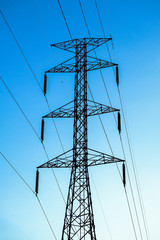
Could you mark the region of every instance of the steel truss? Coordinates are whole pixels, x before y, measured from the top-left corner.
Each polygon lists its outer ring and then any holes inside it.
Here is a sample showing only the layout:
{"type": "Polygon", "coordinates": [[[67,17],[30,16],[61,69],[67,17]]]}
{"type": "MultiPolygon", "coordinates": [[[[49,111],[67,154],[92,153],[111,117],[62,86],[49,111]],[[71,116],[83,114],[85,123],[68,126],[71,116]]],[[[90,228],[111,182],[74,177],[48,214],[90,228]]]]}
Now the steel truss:
{"type": "MultiPolygon", "coordinates": [[[[73,105],[74,101],[72,101],[59,108],[44,116],[42,117],[45,118],[74,118],[75,114],[74,107],[73,105]]],[[[116,109],[103,104],[102,104],[88,100],[87,101],[87,116],[92,116],[107,113],[118,111],[120,110],[118,109],[116,109]]],[[[77,114],[80,115],[82,114],[83,109],[77,109],[77,114]]]]}
{"type": "Polygon", "coordinates": [[[120,110],[99,103],[87,100],[87,71],[108,67],[117,66],[117,64],[91,57],[88,62],[88,53],[105,43],[111,40],[111,38],[84,38],[80,39],[77,39],[54,44],[52,46],[74,53],[74,57],[55,67],[54,67],[45,73],[70,72],[74,72],[75,74],[74,101],[67,104],[44,116],[43,118],[74,118],[73,149],[72,149],[45,163],[37,168],[71,168],[71,174],[68,194],[62,236],[62,240],[73,240],[77,234],[78,239],[96,240],[95,226],[94,221],[93,211],[89,178],[88,167],[117,162],[124,162],[120,159],[88,148],[87,117],[111,112],[120,110]],[[74,58],[76,63],[69,63],[74,58]]]}

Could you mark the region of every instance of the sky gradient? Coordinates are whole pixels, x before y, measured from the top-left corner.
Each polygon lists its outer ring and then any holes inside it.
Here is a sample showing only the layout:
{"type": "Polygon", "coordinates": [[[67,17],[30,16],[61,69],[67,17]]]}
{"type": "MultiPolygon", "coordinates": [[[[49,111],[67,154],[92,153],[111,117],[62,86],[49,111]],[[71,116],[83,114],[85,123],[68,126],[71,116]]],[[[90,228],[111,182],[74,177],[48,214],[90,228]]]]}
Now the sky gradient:
{"type": "MultiPolygon", "coordinates": [[[[160,138],[160,114],[159,109],[160,73],[159,69],[160,63],[160,5],[159,1],[108,1],[97,0],[106,34],[113,37],[114,53],[110,43],[109,47],[113,61],[119,64],[120,78],[120,87],[124,102],[139,176],[150,233],[150,240],[159,240],[160,232],[159,224],[160,218],[160,209],[159,205],[160,199],[159,187],[160,183],[160,164],[159,160],[160,138]]],[[[69,40],[70,38],[59,8],[57,0],[47,0],[11,1],[1,1],[1,8],[23,51],[42,87],[44,72],[72,56],[60,50],[51,48],[49,44],[69,40]]],[[[0,189],[1,193],[0,202],[0,239],[6,240],[45,239],[49,240],[54,239],[35,197],[13,171],[0,155],[0,189]]],[[[2,82],[0,82],[0,111],[1,115],[0,128],[1,136],[0,141],[1,151],[22,175],[29,184],[34,188],[36,167],[48,160],[38,139],[11,97],[2,82]]],[[[41,130],[41,117],[49,112],[42,93],[6,25],[0,14],[0,30],[1,34],[0,43],[0,74],[17,100],[39,135],[41,130]]],[[[93,206],[96,227],[97,239],[110,239],[96,193],[92,177],[96,185],[102,203],[113,240],[135,240],[124,192],[116,167],[113,164],[90,169],[93,206]]],[[[40,187],[39,196],[55,232],[57,239],[61,238],[65,207],[64,203],[50,169],[41,169],[40,174],[40,187]]],[[[47,95],[52,111],[73,99],[74,79],[74,74],[53,74],[48,77],[47,95]]],[[[79,5],[78,1],[60,0],[70,28],[73,38],[88,37],[87,31],[79,5]]],[[[97,117],[88,119],[89,147],[109,154],[111,154],[99,121],[97,117]]],[[[95,6],[94,0],[81,0],[92,37],[103,37],[95,6]]],[[[45,126],[45,144],[50,158],[58,155],[63,152],[55,129],[51,120],[47,120],[45,126]]],[[[102,118],[114,152],[115,156],[123,158],[118,134],[112,114],[107,114],[102,118]]],[[[99,71],[88,72],[88,80],[94,95],[95,101],[109,105],[99,71]]],[[[73,120],[56,119],[55,122],[62,140],[65,150],[72,148],[73,120]]],[[[115,80],[111,69],[105,69],[103,72],[113,107],[120,108],[120,104],[115,80]]],[[[122,135],[124,142],[130,174],[132,181],[144,238],[146,239],[139,206],[123,121],[122,122],[122,135]]],[[[66,200],[70,170],[57,169],[55,172],[66,200]]],[[[97,52],[99,58],[109,60],[107,49],[104,45],[97,52]]],[[[137,223],[136,224],[138,239],[140,239],[137,223]]],[[[127,182],[128,193],[131,197],[130,190],[127,182]]],[[[87,98],[91,99],[90,93],[87,98]]]]}

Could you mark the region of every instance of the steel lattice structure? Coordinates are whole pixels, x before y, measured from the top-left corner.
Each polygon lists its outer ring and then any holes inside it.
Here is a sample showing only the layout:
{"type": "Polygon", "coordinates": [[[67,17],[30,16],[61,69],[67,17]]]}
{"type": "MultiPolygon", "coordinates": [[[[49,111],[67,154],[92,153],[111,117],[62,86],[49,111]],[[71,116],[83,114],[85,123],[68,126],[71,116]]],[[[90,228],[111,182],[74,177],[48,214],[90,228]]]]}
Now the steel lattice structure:
{"type": "Polygon", "coordinates": [[[63,42],[51,45],[53,46],[74,53],[74,57],[55,67],[54,67],[45,73],[70,72],[75,72],[74,101],[71,102],[59,108],[43,117],[43,118],[74,118],[73,148],[72,149],[45,163],[37,168],[71,168],[71,174],[67,201],[62,236],[62,240],[73,240],[77,234],[79,240],[86,239],[96,240],[95,226],[94,221],[93,211],[89,178],[88,167],[117,162],[124,162],[120,159],[88,148],[87,117],[107,113],[120,110],[95,102],[87,100],[87,71],[108,67],[117,66],[117,64],[102,60],[90,57],[86,55],[94,49],[111,40],[110,38],[82,38],[63,42]],[[75,57],[75,63],[67,63],[75,57]]]}

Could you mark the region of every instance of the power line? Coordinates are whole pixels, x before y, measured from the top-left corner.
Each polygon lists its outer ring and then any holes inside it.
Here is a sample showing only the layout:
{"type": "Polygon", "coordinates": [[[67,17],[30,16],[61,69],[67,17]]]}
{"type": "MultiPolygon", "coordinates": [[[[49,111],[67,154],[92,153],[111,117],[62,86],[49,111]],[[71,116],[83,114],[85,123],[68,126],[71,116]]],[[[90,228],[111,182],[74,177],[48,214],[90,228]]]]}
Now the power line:
{"type": "MultiPolygon", "coordinates": [[[[134,206],[136,214],[136,216],[138,224],[141,237],[141,239],[143,239],[142,234],[142,233],[139,220],[137,209],[134,197],[132,188],[131,183],[131,182],[130,178],[127,164],[126,163],[127,169],[127,173],[129,180],[129,182],[131,190],[134,206]]],[[[105,34],[104,29],[102,23],[102,22],[99,11],[98,6],[96,0],[95,1],[96,7],[98,14],[102,29],[104,36],[105,37],[106,37],[105,34]]],[[[81,1],[79,0],[80,5],[81,9],[84,19],[84,20],[86,24],[87,29],[90,36],[91,36],[87,22],[85,16],[82,6],[81,1]]],[[[108,92],[106,88],[106,87],[103,76],[102,75],[103,74],[101,74],[103,81],[105,88],[107,94],[110,102],[111,103],[108,92]]],[[[124,149],[122,139],[120,134],[120,138],[123,152],[124,156],[125,160],[126,159],[124,151],[124,149]]],[[[112,62],[111,57],[109,50],[108,45],[106,44],[110,59],[112,62]]],[[[115,76],[115,72],[113,67],[112,68],[115,76]]],[[[115,114],[113,113],[114,114],[114,118],[115,118],[115,114]]],[[[123,112],[123,107],[122,110],[123,112]]],[[[115,121],[116,123],[116,118],[115,121]]]]}
{"type": "MultiPolygon", "coordinates": [[[[40,88],[43,93],[44,93],[44,92],[40,85],[40,84],[34,73],[33,68],[32,70],[31,66],[28,61],[21,47],[20,46],[20,45],[17,40],[6,19],[4,16],[4,15],[0,9],[0,12],[7,26],[13,37],[16,42],[16,43],[24,58],[32,73],[40,88]]],[[[56,176],[52,168],[53,177],[54,176],[59,189],[63,200],[65,204],[66,204],[64,196],[60,187],[60,185],[56,176]]],[[[54,126],[56,130],[63,152],[65,153],[64,147],[62,142],[57,128],[55,123],[54,119],[52,119],[53,121],[54,126]]],[[[51,113],[51,109],[47,98],[45,94],[44,94],[45,100],[47,104],[49,110],[51,113]]],[[[48,159],[49,161],[49,157],[46,150],[44,145],[42,141],[41,142],[45,152],[48,159]]],[[[23,115],[25,115],[23,111],[22,110],[23,115]]],[[[17,102],[16,103],[17,105],[17,102]]]]}
{"type": "MultiPolygon", "coordinates": [[[[94,0],[96,7],[98,15],[100,22],[103,33],[104,37],[106,37],[105,33],[102,22],[100,15],[100,14],[98,7],[97,2],[98,1],[94,0]]],[[[108,50],[109,57],[111,60],[111,56],[108,45],[106,42],[106,46],[108,50]]]]}
{"type": "MultiPolygon", "coordinates": [[[[72,36],[70,30],[66,19],[61,5],[59,0],[57,0],[59,4],[63,17],[67,27],[69,33],[71,37],[71,41],[72,40],[72,36]]],[[[103,130],[104,130],[107,141],[111,149],[112,150],[108,137],[103,124],[100,116],[98,114],[103,130]]],[[[94,104],[95,104],[95,102],[91,91],[90,86],[89,88],[90,92],[91,93],[94,104]]],[[[120,174],[121,177],[121,174],[119,170],[119,167],[118,170],[120,174]]],[[[117,162],[116,165],[118,168],[117,162]]],[[[106,219],[105,217],[105,221],[106,223],[106,219]]],[[[109,232],[110,234],[110,229],[109,232]]],[[[89,86],[89,83],[88,85],[89,86]]]]}
{"type": "Polygon", "coordinates": [[[41,202],[38,196],[36,196],[40,206],[45,217],[51,230],[53,235],[56,240],[57,240],[57,238],[54,232],[49,220],[46,214],[46,212],[45,212],[41,202]]]}
{"type": "MultiPolygon", "coordinates": [[[[24,53],[21,50],[22,54],[24,53]]],[[[59,0],[58,1],[60,5],[60,3],[59,0]]],[[[65,19],[65,22],[67,23],[65,19]]],[[[64,15],[64,12],[63,15],[64,15]]],[[[68,23],[67,26],[68,26],[68,23]]],[[[62,141],[61,144],[62,144],[62,141]]],[[[65,16],[64,17],[65,18],[65,16]]],[[[70,35],[71,36],[71,34],[70,35]]],[[[41,89],[43,91],[43,90],[41,89]]],[[[63,11],[63,10],[62,10],[63,11]]],[[[71,37],[72,38],[72,37],[71,37]]],[[[18,42],[17,42],[18,43],[18,42]]],[[[25,56],[24,56],[25,57],[25,56]]],[[[26,59],[26,58],[25,59],[26,59]]],[[[28,61],[27,61],[28,62],[28,61]]],[[[30,65],[29,66],[30,66],[30,65]]]]}
{"type": "Polygon", "coordinates": [[[2,14],[2,10],[0,8],[0,13],[4,20],[9,30],[17,45],[27,64],[32,73],[40,88],[43,93],[43,90],[34,72],[25,55],[15,36],[6,19],[3,13],[2,14]]]}
{"type": "MultiPolygon", "coordinates": [[[[38,85],[40,88],[43,94],[44,94],[44,92],[40,84],[40,83],[37,78],[31,66],[24,53],[20,45],[13,32],[6,19],[4,15],[0,9],[0,12],[8,28],[16,43],[26,62],[28,66],[31,71],[32,75],[33,73],[34,78],[38,84],[38,85]]],[[[55,123],[54,118],[53,121],[58,137],[63,150],[65,153],[64,149],[59,133],[55,123]]],[[[46,102],[48,107],[49,111],[51,111],[51,109],[49,105],[48,99],[47,99],[46,95],[44,95],[45,99],[46,102]]]]}
{"type": "MultiPolygon", "coordinates": [[[[104,131],[105,137],[107,140],[109,146],[112,154],[114,158],[114,153],[109,140],[108,136],[103,123],[100,115],[98,114],[99,119],[103,130],[104,131]]],[[[88,87],[93,101],[95,105],[96,107],[96,105],[92,92],[90,87],[88,83],[88,87]]],[[[116,161],[116,166],[120,177],[122,182],[123,182],[122,176],[117,163],[116,161]]]]}
{"type": "MultiPolygon", "coordinates": [[[[91,33],[90,33],[86,18],[85,16],[81,2],[81,0],[78,0],[79,2],[82,13],[87,29],[89,35],[91,38],[91,33]]],[[[105,88],[109,101],[111,105],[112,106],[108,91],[105,83],[103,75],[101,69],[100,70],[101,75],[105,88]]],[[[129,211],[132,216],[131,212],[131,209],[129,205],[129,200],[127,194],[126,188],[123,189],[125,189],[125,193],[127,198],[127,202],[129,207],[129,211]]],[[[135,230],[134,221],[133,223],[133,218],[131,215],[131,218],[132,222],[135,235],[136,240],[137,239],[137,235],[135,230]]],[[[97,55],[95,49],[94,51],[95,55],[95,56],[97,60],[97,55]]],[[[116,121],[115,115],[113,112],[115,120],[116,121]]],[[[113,155],[113,152],[111,149],[112,153],[113,155]]],[[[110,54],[109,55],[111,58],[110,54]]],[[[102,122],[101,119],[100,121],[102,122]]],[[[122,181],[122,176],[121,179],[122,181]]]]}
{"type": "Polygon", "coordinates": [[[131,159],[133,170],[135,178],[136,185],[138,194],[138,196],[140,204],[142,215],[143,220],[145,229],[146,236],[148,240],[150,239],[148,226],[147,221],[145,214],[145,210],[143,206],[144,206],[143,203],[142,194],[141,195],[140,185],[138,181],[138,173],[136,168],[135,163],[132,152],[131,142],[129,138],[129,134],[124,111],[124,106],[122,100],[122,95],[121,97],[119,86],[118,89],[121,105],[123,110],[122,111],[124,122],[127,138],[129,148],[131,159]]]}
{"type": "MultiPolygon", "coordinates": [[[[72,39],[72,36],[67,23],[64,13],[61,6],[60,1],[58,1],[60,7],[64,18],[66,24],[69,31],[69,33],[72,39]]],[[[102,126],[105,131],[103,124],[102,126]]],[[[89,29],[88,28],[88,30],[89,30],[89,29]]],[[[106,136],[106,133],[105,134],[106,136]]]]}
{"type": "Polygon", "coordinates": [[[36,194],[35,192],[32,188],[26,181],[22,176],[11,163],[2,153],[1,151],[0,153],[1,155],[4,159],[10,166],[20,178],[24,183],[30,190],[35,196],[36,194]]]}
{"type": "Polygon", "coordinates": [[[35,1],[33,0],[32,0],[33,6],[36,12],[36,14],[38,18],[39,21],[44,33],[47,40],[50,46],[50,39],[45,27],[42,20],[41,19],[40,14],[36,5],[35,1]]]}
{"type": "MultiPolygon", "coordinates": [[[[129,211],[131,216],[132,223],[135,236],[136,240],[137,239],[137,235],[136,233],[134,224],[131,211],[129,202],[126,190],[125,188],[126,199],[127,197],[127,202],[129,207],[129,211]]],[[[86,24],[87,29],[89,33],[91,39],[91,36],[87,22],[85,17],[83,9],[81,3],[81,1],[79,0],[79,2],[83,16],[86,24]]],[[[99,115],[99,118],[103,129],[105,130],[103,124],[102,125],[102,121],[100,117],[99,115]]],[[[109,144],[110,147],[110,145],[109,140],[106,134],[106,131],[104,131],[105,133],[105,135],[109,144]]],[[[103,76],[101,70],[100,70],[102,77],[102,78],[104,81],[103,76]]],[[[62,14],[64,17],[66,19],[64,15],[64,12],[62,12],[62,14]]],[[[67,23],[67,27],[68,29],[68,25],[67,23]]],[[[111,147],[111,150],[113,153],[112,149],[111,147]]],[[[59,3],[59,0],[58,1],[59,3]]],[[[62,10],[62,7],[61,8],[62,10]]],[[[121,174],[120,175],[121,177],[121,174]]]]}
{"type": "MultiPolygon", "coordinates": [[[[41,139],[35,129],[26,115],[22,109],[17,101],[8,87],[5,82],[0,75],[0,78],[8,91],[18,107],[25,118],[29,124],[36,135],[41,143],[47,158],[49,161],[49,157],[46,149],[44,144],[41,140],[41,139]]],[[[53,170],[52,168],[52,171],[57,184],[63,200],[64,200],[65,204],[66,203],[64,199],[64,198],[60,185],[56,176],[53,170]]]]}
{"type": "Polygon", "coordinates": [[[69,28],[69,25],[68,24],[64,13],[60,2],[61,1],[57,0],[62,14],[67,28],[70,36],[71,40],[73,40],[71,32],[69,28]]]}
{"type": "MultiPolygon", "coordinates": [[[[134,206],[136,214],[138,224],[141,237],[141,239],[143,239],[140,225],[138,214],[135,201],[132,188],[129,174],[128,167],[127,168],[127,172],[129,179],[129,181],[131,189],[132,196],[134,204],[134,206]]],[[[91,38],[91,35],[89,31],[89,29],[84,13],[81,2],[80,1],[80,0],[79,1],[81,9],[86,25],[88,32],[91,38]]],[[[110,102],[111,103],[109,96],[104,80],[102,73],[101,74],[102,78],[105,88],[106,91],[110,102]]],[[[124,149],[121,137],[120,138],[122,146],[123,153],[124,153],[124,149]]],[[[106,44],[110,58],[111,58],[111,56],[109,50],[108,45],[106,44]]],[[[113,113],[114,114],[114,118],[115,118],[115,114],[113,113]]],[[[101,20],[101,24],[102,26],[102,22],[101,20]]],[[[104,28],[103,31],[104,33],[104,28]]],[[[116,118],[115,121],[116,123],[116,118]]],[[[125,153],[124,156],[125,158],[125,153]]],[[[96,6],[97,8],[97,5],[96,6]]],[[[98,11],[98,8],[97,9],[98,11]]],[[[99,15],[99,12],[98,13],[99,15]]],[[[99,16],[100,18],[100,15],[99,16]]],[[[96,53],[95,54],[96,56],[96,53]]],[[[114,69],[113,70],[114,72],[114,69]]],[[[115,72],[114,73],[115,75],[115,72]]]]}
{"type": "Polygon", "coordinates": [[[41,139],[38,134],[37,132],[28,118],[23,110],[19,104],[10,90],[2,77],[0,75],[0,78],[2,82],[11,96],[18,107],[27,121],[34,132],[39,140],[41,141],[41,139]]]}
{"type": "MultiPolygon", "coordinates": [[[[42,89],[38,80],[36,77],[32,68],[24,54],[24,53],[14,34],[9,25],[1,10],[0,11],[0,12],[3,18],[4,19],[7,26],[13,37],[16,42],[16,43],[24,58],[32,73],[40,88],[43,93],[44,93],[43,89],[42,89]]],[[[35,130],[33,126],[29,120],[26,116],[24,112],[16,100],[11,92],[2,78],[1,76],[0,78],[6,87],[12,97],[17,105],[28,122],[36,134],[38,138],[41,142],[44,149],[47,157],[49,161],[49,157],[45,148],[44,144],[41,140],[39,136],[35,130]]],[[[62,148],[65,153],[64,147],[61,140],[58,130],[55,123],[54,118],[53,121],[58,137],[62,148]]],[[[49,110],[51,113],[51,109],[49,105],[48,100],[46,96],[44,96],[49,110]]],[[[55,177],[55,178],[56,182],[58,182],[57,178],[55,177]]],[[[59,183],[58,185],[58,189],[60,187],[59,183]]],[[[64,199],[64,196],[61,197],[64,199]]],[[[62,193],[61,189],[60,192],[61,193],[62,193]]],[[[55,175],[54,173],[54,177],[55,175]]]]}
{"type": "MultiPolygon", "coordinates": [[[[127,126],[126,119],[126,115],[124,111],[124,104],[123,104],[121,95],[120,90],[118,85],[118,92],[120,100],[124,122],[127,138],[129,148],[132,164],[134,174],[136,183],[137,190],[142,213],[144,225],[145,226],[145,230],[147,238],[148,239],[149,239],[149,235],[146,224],[147,219],[145,219],[143,211],[144,211],[142,205],[140,194],[140,187],[138,181],[138,173],[135,167],[135,160],[133,158],[131,143],[131,139],[129,139],[128,127],[127,126]]],[[[98,15],[102,30],[102,31],[105,38],[105,33],[102,21],[100,14],[100,12],[98,7],[97,0],[94,0],[96,7],[98,15]]],[[[107,44],[106,44],[110,59],[112,62],[112,60],[109,49],[107,44]]],[[[124,149],[122,139],[119,140],[121,140],[122,148],[124,149]]],[[[115,76],[115,72],[113,68],[112,67],[113,71],[113,72],[115,76]]],[[[136,211],[136,216],[137,214],[137,209],[136,211]]],[[[142,237],[142,232],[141,234],[141,239],[142,237]]],[[[127,170],[128,172],[128,168],[127,166],[127,170]]],[[[104,5],[103,8],[104,10],[104,5]]],[[[114,52],[114,47],[113,50],[114,52]]],[[[119,137],[121,138],[121,136],[119,137]]],[[[122,151],[124,152],[124,150],[122,151]]],[[[103,4],[103,1],[102,2],[103,4]]],[[[140,231],[141,233],[141,230],[140,231]]]]}
{"type": "Polygon", "coordinates": [[[42,211],[49,226],[55,239],[56,240],[57,240],[56,236],[49,220],[42,204],[40,200],[33,189],[32,188],[26,181],[19,172],[4,155],[4,153],[3,155],[1,151],[0,153],[3,158],[10,166],[19,177],[23,182],[29,189],[34,195],[37,199],[42,211]]]}
{"type": "MultiPolygon", "coordinates": [[[[143,239],[140,223],[137,209],[135,199],[133,192],[133,190],[132,186],[129,172],[127,164],[127,160],[126,163],[126,165],[127,173],[129,181],[129,183],[131,190],[132,197],[135,210],[137,220],[141,238],[143,240],[143,239]]],[[[101,26],[104,37],[106,37],[104,30],[103,25],[100,14],[97,2],[98,1],[94,0],[96,7],[97,11],[101,26]]],[[[125,154],[122,138],[120,133],[119,135],[122,148],[122,151],[125,159],[126,161],[126,156],[125,154]]],[[[112,63],[112,60],[110,52],[107,44],[106,44],[110,60],[112,63]]],[[[109,101],[112,107],[111,101],[107,90],[106,92],[109,99],[109,101]]],[[[115,122],[117,126],[117,122],[115,116],[115,115],[113,112],[115,122]]],[[[115,72],[113,67],[112,67],[114,75],[115,75],[115,72]]],[[[105,86],[105,90],[107,89],[106,84],[103,85],[105,86]]],[[[103,82],[104,83],[104,79],[102,76],[103,82]]],[[[122,108],[122,112],[123,112],[123,108],[122,108]]],[[[81,6],[82,8],[82,5],[81,6]]],[[[122,104],[121,106],[122,107],[122,104]]]]}
{"type": "Polygon", "coordinates": [[[108,224],[107,219],[105,215],[105,214],[102,203],[100,199],[98,191],[93,177],[91,173],[91,176],[92,180],[96,193],[100,206],[102,212],[105,222],[109,235],[111,240],[113,240],[110,229],[108,224]]]}
{"type": "MultiPolygon", "coordinates": [[[[145,210],[143,199],[140,186],[138,175],[137,176],[137,182],[139,187],[138,196],[140,200],[140,204],[142,211],[143,209],[142,214],[143,220],[145,228],[147,239],[149,238],[150,240],[150,236],[148,224],[146,215],[145,210]]],[[[130,140],[131,148],[132,150],[133,148],[130,140]]],[[[133,152],[133,159],[135,159],[134,154],[133,152]]],[[[135,171],[136,169],[136,164],[135,166],[135,171]]]]}

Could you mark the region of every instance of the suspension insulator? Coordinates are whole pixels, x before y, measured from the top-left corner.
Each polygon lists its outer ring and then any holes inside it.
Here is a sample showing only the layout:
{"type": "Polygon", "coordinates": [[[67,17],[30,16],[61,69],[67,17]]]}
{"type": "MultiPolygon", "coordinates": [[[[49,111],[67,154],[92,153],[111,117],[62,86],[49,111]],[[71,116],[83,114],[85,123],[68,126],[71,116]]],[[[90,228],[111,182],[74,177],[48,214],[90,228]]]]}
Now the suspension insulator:
{"type": "Polygon", "coordinates": [[[121,119],[120,112],[118,112],[118,127],[119,135],[121,132],[121,119]]]}
{"type": "Polygon", "coordinates": [[[47,76],[45,72],[44,77],[44,95],[46,95],[47,87],[47,76]]]}
{"type": "Polygon", "coordinates": [[[44,119],[42,119],[41,128],[41,141],[45,140],[44,139],[44,119]]]}
{"type": "Polygon", "coordinates": [[[123,178],[123,184],[125,188],[126,185],[126,176],[125,169],[125,165],[124,162],[122,166],[123,178]]]}
{"type": "Polygon", "coordinates": [[[116,81],[118,87],[119,85],[119,70],[117,65],[116,67],[116,81]]]}
{"type": "Polygon", "coordinates": [[[36,183],[35,188],[36,196],[38,194],[39,184],[39,172],[37,168],[36,175],[36,183]]]}

